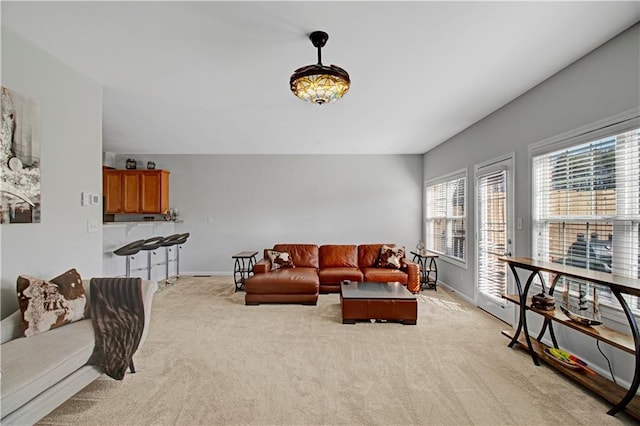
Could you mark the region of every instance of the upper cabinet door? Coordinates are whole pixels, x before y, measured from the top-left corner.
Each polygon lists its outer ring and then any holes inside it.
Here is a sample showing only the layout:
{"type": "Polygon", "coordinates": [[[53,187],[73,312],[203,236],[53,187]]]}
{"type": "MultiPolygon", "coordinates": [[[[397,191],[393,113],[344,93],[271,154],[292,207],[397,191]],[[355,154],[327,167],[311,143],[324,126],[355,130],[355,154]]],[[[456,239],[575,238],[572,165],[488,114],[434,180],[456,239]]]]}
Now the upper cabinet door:
{"type": "Polygon", "coordinates": [[[120,213],[122,212],[123,205],[122,200],[122,173],[118,170],[105,170],[103,174],[103,192],[105,207],[105,213],[111,214],[120,213]]]}
{"type": "Polygon", "coordinates": [[[161,213],[161,176],[160,172],[144,172],[140,174],[140,211],[143,213],[161,213]]]}
{"type": "Polygon", "coordinates": [[[140,192],[139,185],[139,172],[122,172],[123,186],[122,200],[123,204],[123,213],[138,213],[139,211],[140,192]]]}
{"type": "Polygon", "coordinates": [[[141,207],[144,212],[163,214],[169,209],[169,172],[165,170],[157,170],[152,172],[148,171],[142,174],[144,181],[141,185],[141,207]]]}

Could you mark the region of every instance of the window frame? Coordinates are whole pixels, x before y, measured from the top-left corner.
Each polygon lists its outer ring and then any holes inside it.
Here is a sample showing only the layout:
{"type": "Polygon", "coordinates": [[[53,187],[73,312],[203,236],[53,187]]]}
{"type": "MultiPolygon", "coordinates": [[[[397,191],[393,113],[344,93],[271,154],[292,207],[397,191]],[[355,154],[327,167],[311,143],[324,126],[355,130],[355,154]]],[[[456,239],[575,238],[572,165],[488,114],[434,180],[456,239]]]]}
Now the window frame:
{"type": "MultiPolygon", "coordinates": [[[[537,258],[537,249],[536,228],[537,219],[534,174],[534,159],[539,156],[582,144],[595,141],[636,129],[640,128],[640,108],[634,108],[619,114],[615,115],[530,145],[528,162],[529,172],[529,182],[531,225],[530,233],[532,258],[537,258]]],[[[601,317],[616,328],[627,326],[628,323],[618,302],[613,299],[611,304],[605,300],[600,300],[600,309],[601,317]]],[[[640,297],[629,304],[635,316],[640,318],[640,297]]],[[[613,217],[602,218],[615,223],[621,220],[621,218],[613,217]]],[[[539,282],[534,282],[534,286],[540,287],[539,282]]],[[[621,329],[619,331],[628,332],[621,329]]]]}
{"type": "MultiPolygon", "coordinates": [[[[424,199],[423,206],[424,209],[423,220],[424,229],[423,236],[426,249],[431,252],[437,253],[443,261],[459,266],[467,270],[469,261],[468,250],[469,233],[468,206],[469,185],[468,178],[468,169],[467,167],[424,181],[423,194],[424,199]],[[464,234],[463,252],[464,258],[459,258],[432,248],[429,245],[428,237],[429,221],[435,219],[428,217],[428,199],[427,192],[430,187],[444,183],[448,184],[459,179],[463,179],[465,193],[463,199],[464,203],[463,208],[465,213],[461,216],[455,216],[448,214],[454,197],[449,198],[449,194],[446,195],[446,211],[444,217],[446,224],[447,235],[451,234],[453,221],[462,219],[464,234]]],[[[451,251],[449,238],[444,242],[448,245],[444,250],[451,251]]]]}

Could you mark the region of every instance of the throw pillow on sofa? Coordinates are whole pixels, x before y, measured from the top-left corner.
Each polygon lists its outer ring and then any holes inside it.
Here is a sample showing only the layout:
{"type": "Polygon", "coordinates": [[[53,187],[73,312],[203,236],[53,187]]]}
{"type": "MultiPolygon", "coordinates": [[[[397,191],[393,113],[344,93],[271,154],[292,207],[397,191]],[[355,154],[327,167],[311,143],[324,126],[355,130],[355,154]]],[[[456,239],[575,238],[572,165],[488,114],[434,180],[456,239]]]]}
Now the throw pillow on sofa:
{"type": "Polygon", "coordinates": [[[388,268],[400,269],[401,265],[401,261],[405,256],[405,250],[404,246],[400,247],[392,247],[385,245],[383,245],[380,250],[380,253],[376,265],[377,267],[388,268]]]}
{"type": "MultiPolygon", "coordinates": [[[[78,283],[82,283],[82,279],[80,275],[76,269],[73,268],[50,280],[49,281],[60,286],[64,290],[70,288],[74,288],[78,283]]],[[[84,319],[90,318],[90,304],[88,298],[88,294],[85,293],[86,299],[85,307],[84,312],[84,319]]],[[[82,290],[84,294],[85,290],[83,285],[82,290]]]]}
{"type": "Polygon", "coordinates": [[[267,253],[271,262],[271,271],[283,268],[296,268],[292,261],[290,253],[283,251],[282,252],[274,250],[268,250],[267,253]]]}
{"type": "Polygon", "coordinates": [[[74,268],[51,280],[44,280],[30,276],[20,275],[17,280],[17,292],[22,318],[24,335],[28,337],[83,319],[87,303],[87,299],[80,275],[74,268]]]}

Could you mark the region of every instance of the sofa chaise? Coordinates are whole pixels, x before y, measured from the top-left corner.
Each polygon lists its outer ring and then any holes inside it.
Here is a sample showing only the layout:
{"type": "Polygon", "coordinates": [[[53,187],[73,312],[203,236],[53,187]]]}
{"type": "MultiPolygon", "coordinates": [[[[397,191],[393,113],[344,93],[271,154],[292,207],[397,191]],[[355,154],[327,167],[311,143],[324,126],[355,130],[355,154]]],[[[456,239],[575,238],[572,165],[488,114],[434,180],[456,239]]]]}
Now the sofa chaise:
{"type": "Polygon", "coordinates": [[[316,305],[319,293],[333,293],[340,292],[340,283],[344,280],[360,282],[364,281],[375,282],[399,282],[406,286],[409,291],[416,293],[420,291],[419,265],[406,259],[404,250],[392,244],[332,245],[298,244],[275,244],[272,249],[265,249],[263,258],[253,267],[254,274],[245,282],[245,304],[252,305],[263,303],[296,303],[316,305]],[[398,256],[396,267],[380,263],[382,253],[391,247],[398,256]],[[278,265],[279,259],[272,259],[274,253],[286,253],[288,257],[278,265]]]}
{"type": "MultiPolygon", "coordinates": [[[[2,375],[1,384],[1,423],[5,425],[20,424],[34,424],[64,402],[103,374],[101,367],[86,364],[93,352],[95,344],[95,337],[91,318],[84,319],[29,337],[23,337],[22,312],[18,310],[1,321],[1,339],[0,343],[2,375]]],[[[144,309],[144,326],[138,348],[142,346],[148,333],[153,296],[158,287],[156,282],[142,280],[141,292],[144,309]]],[[[90,289],[89,280],[82,280],[83,286],[88,301],[90,289]]]]}

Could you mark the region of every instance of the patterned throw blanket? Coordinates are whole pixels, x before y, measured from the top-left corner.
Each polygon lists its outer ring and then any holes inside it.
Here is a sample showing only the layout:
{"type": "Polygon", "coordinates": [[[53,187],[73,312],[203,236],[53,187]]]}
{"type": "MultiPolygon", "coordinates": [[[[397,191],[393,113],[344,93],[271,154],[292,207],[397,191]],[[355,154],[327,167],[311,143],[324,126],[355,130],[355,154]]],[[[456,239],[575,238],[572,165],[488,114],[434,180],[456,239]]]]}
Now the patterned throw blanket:
{"type": "Polygon", "coordinates": [[[142,299],[141,278],[92,278],[90,282],[90,310],[96,341],[94,351],[88,364],[100,366],[106,374],[116,380],[122,380],[129,365],[133,366],[132,358],[138,347],[142,336],[144,324],[144,307],[142,299]]]}

